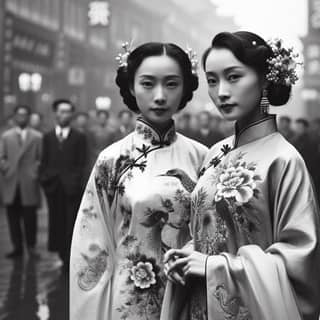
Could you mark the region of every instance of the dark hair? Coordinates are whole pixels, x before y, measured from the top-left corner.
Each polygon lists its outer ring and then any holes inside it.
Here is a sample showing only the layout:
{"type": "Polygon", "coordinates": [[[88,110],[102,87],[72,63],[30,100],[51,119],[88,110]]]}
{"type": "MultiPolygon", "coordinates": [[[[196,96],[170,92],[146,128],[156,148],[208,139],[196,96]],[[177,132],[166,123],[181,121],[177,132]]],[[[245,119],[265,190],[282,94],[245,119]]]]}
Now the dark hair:
{"type": "Polygon", "coordinates": [[[96,112],[97,116],[101,115],[99,114],[104,114],[108,119],[110,115],[109,112],[109,111],[102,109],[98,109],[96,112]]]}
{"type": "Polygon", "coordinates": [[[55,113],[57,110],[59,105],[62,104],[69,104],[71,106],[71,110],[72,112],[75,111],[75,105],[70,101],[72,100],[66,99],[58,99],[54,101],[53,101],[52,105],[52,109],[53,109],[55,113]]]}
{"type": "Polygon", "coordinates": [[[86,118],[89,118],[89,116],[87,112],[83,111],[79,111],[78,113],[77,111],[76,118],[79,118],[77,117],[82,116],[86,118]]]}
{"type": "Polygon", "coordinates": [[[137,105],[135,97],[131,93],[130,88],[133,88],[134,78],[137,70],[145,58],[153,56],[157,56],[166,55],[174,59],[179,65],[181,69],[183,77],[183,88],[184,86],[183,96],[179,107],[179,111],[186,106],[187,102],[191,100],[193,96],[193,92],[198,88],[198,77],[192,73],[192,69],[191,62],[187,54],[181,48],[174,44],[170,43],[148,42],[138,47],[129,54],[127,62],[127,67],[119,67],[117,71],[116,83],[120,88],[120,93],[125,104],[135,113],[139,113],[139,109],[137,105]]]}
{"type": "Polygon", "coordinates": [[[305,128],[309,127],[309,124],[308,120],[307,120],[303,118],[299,118],[295,120],[295,122],[301,124],[305,126],[303,127],[307,127],[305,128]]]}
{"type": "Polygon", "coordinates": [[[30,114],[33,115],[38,115],[41,120],[43,117],[43,116],[40,112],[34,111],[30,114]]]}
{"type": "Polygon", "coordinates": [[[279,121],[284,121],[290,123],[291,123],[291,118],[287,116],[280,116],[279,119],[279,121]]]}
{"type": "Polygon", "coordinates": [[[30,115],[32,111],[31,112],[31,107],[28,105],[17,105],[14,109],[14,114],[16,114],[20,109],[24,109],[28,114],[30,117],[30,115]]]}
{"type": "Polygon", "coordinates": [[[118,113],[118,118],[120,118],[123,116],[121,115],[127,114],[131,117],[133,117],[133,115],[131,111],[127,110],[120,110],[118,113]]]}
{"type": "MultiPolygon", "coordinates": [[[[267,60],[273,56],[273,52],[270,46],[266,42],[266,41],[259,36],[253,33],[245,31],[239,31],[234,33],[226,32],[221,32],[214,37],[209,48],[207,48],[202,57],[202,66],[204,71],[207,58],[213,48],[224,48],[230,50],[239,61],[255,70],[259,76],[265,77],[269,70],[267,60]]],[[[268,99],[271,105],[276,106],[280,106],[286,104],[290,98],[291,86],[287,86],[282,84],[276,84],[269,82],[267,87],[268,95],[268,99]]]]}

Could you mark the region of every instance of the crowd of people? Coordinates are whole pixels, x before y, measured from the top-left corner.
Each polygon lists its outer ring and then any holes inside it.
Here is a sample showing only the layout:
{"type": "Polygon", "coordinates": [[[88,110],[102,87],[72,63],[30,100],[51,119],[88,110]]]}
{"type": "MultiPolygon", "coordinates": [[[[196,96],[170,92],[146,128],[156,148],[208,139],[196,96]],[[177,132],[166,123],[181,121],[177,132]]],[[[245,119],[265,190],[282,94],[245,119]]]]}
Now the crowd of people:
{"type": "Polygon", "coordinates": [[[43,116],[37,112],[33,112],[28,105],[17,105],[13,114],[1,130],[0,149],[0,204],[6,207],[9,231],[13,247],[13,251],[7,252],[6,257],[11,259],[20,258],[26,253],[29,257],[38,258],[39,254],[36,249],[37,237],[37,209],[46,206],[49,214],[48,235],[48,249],[53,252],[57,252],[63,263],[63,267],[68,271],[71,239],[73,226],[83,190],[88,178],[89,173],[98,155],[104,148],[123,137],[134,129],[134,118],[132,113],[126,110],[120,111],[115,122],[109,123],[109,112],[105,110],[96,110],[95,117],[91,117],[85,112],[77,112],[72,102],[66,99],[55,100],[52,105],[56,123],[50,128],[45,128],[43,124],[43,116]]]}
{"type": "Polygon", "coordinates": [[[5,255],[10,259],[21,258],[25,253],[31,258],[39,258],[37,251],[37,209],[45,198],[48,210],[48,250],[58,253],[70,282],[70,319],[154,320],[287,319],[318,319],[320,308],[319,301],[320,279],[317,273],[320,261],[319,237],[320,231],[318,206],[320,174],[317,168],[320,158],[320,120],[292,119],[286,116],[277,117],[269,113],[269,105],[282,106],[288,102],[296,77],[292,52],[285,49],[280,40],[271,45],[254,33],[242,31],[234,33],[223,32],[216,35],[202,57],[202,67],[206,77],[209,95],[222,117],[206,111],[191,114],[181,111],[191,101],[199,83],[194,56],[174,44],[152,42],[143,44],[133,50],[124,45],[125,53],[119,55],[116,83],[127,108],[112,119],[106,110],[98,110],[94,113],[76,112],[76,106],[68,99],[55,100],[52,105],[55,118],[54,127],[44,130],[40,113],[32,113],[29,106],[18,105],[0,139],[0,162],[2,202],[6,209],[13,250],[5,255]]]}

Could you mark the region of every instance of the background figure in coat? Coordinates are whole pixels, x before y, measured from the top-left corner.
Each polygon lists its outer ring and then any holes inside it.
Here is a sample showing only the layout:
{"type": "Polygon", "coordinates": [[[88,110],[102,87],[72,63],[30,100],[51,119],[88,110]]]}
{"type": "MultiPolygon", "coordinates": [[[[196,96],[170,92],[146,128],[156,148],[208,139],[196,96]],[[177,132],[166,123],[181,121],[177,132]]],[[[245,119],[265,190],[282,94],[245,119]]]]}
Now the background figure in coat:
{"type": "Polygon", "coordinates": [[[37,257],[35,250],[37,229],[37,223],[36,210],[40,203],[40,191],[38,177],[38,171],[41,158],[42,134],[28,126],[31,109],[27,106],[22,105],[15,108],[15,118],[16,126],[6,131],[2,134],[0,145],[0,172],[3,176],[3,200],[6,207],[11,240],[14,248],[13,251],[7,254],[7,258],[16,258],[22,256],[24,247],[23,242],[23,234],[24,234],[29,257],[37,257]],[[22,220],[24,228],[22,229],[22,220]]]}
{"type": "Polygon", "coordinates": [[[203,144],[210,148],[213,145],[224,138],[224,136],[220,130],[219,127],[219,117],[215,117],[209,112],[205,110],[201,111],[198,115],[198,122],[199,124],[197,129],[195,130],[193,138],[203,144]]]}
{"type": "Polygon", "coordinates": [[[49,241],[48,246],[50,251],[57,251],[64,264],[65,271],[68,271],[71,240],[73,227],[80,202],[80,199],[83,188],[82,184],[84,171],[86,163],[86,149],[87,151],[85,136],[81,133],[70,127],[75,108],[71,101],[65,99],[57,100],[53,103],[53,109],[56,115],[56,120],[57,124],[55,128],[44,135],[43,144],[43,155],[41,163],[41,182],[47,199],[49,212],[49,241]]]}

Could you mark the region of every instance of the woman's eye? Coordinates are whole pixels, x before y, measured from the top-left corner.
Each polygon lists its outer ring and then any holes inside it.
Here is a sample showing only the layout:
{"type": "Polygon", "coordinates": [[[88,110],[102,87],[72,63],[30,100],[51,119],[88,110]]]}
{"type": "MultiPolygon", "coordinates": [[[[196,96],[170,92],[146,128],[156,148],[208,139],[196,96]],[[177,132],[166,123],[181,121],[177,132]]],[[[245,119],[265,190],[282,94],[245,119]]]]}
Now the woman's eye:
{"type": "Polygon", "coordinates": [[[167,87],[170,88],[176,88],[178,85],[178,83],[174,81],[169,81],[171,82],[167,82],[167,87]]]}
{"type": "Polygon", "coordinates": [[[228,80],[232,82],[237,81],[241,76],[237,74],[233,74],[228,76],[228,80]]]}
{"type": "Polygon", "coordinates": [[[141,85],[145,88],[151,88],[153,85],[154,84],[150,81],[145,81],[141,82],[141,85]]]}
{"type": "Polygon", "coordinates": [[[214,86],[216,84],[216,80],[213,78],[207,78],[207,82],[209,86],[214,86]]]}

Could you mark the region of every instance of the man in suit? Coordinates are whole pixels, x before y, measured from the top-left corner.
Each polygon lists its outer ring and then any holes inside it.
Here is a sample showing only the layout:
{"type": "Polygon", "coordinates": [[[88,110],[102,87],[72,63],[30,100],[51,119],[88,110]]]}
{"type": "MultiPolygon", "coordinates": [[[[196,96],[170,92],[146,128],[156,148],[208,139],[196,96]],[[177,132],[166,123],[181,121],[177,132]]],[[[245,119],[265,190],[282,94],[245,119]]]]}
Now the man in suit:
{"type": "Polygon", "coordinates": [[[43,142],[43,153],[40,170],[40,178],[47,200],[49,212],[49,237],[48,246],[50,251],[58,252],[66,272],[68,271],[70,254],[70,249],[73,229],[83,190],[83,177],[86,164],[87,151],[86,140],[84,135],[71,127],[71,123],[75,110],[75,108],[71,101],[64,99],[60,99],[53,102],[53,108],[56,118],[56,124],[55,128],[44,135],[43,142]]]}
{"type": "Polygon", "coordinates": [[[25,240],[28,251],[29,257],[37,257],[35,250],[37,229],[37,221],[36,210],[40,203],[40,187],[38,177],[38,172],[41,158],[42,138],[42,134],[28,126],[31,110],[29,106],[23,105],[15,107],[15,120],[16,126],[3,132],[0,143],[0,171],[3,177],[3,200],[6,207],[9,228],[11,240],[13,244],[13,251],[6,255],[7,258],[16,258],[22,256],[24,249],[23,233],[25,236],[25,240]],[[22,222],[23,220],[24,231],[22,231],[22,222]]]}

